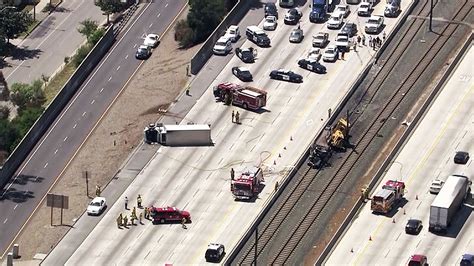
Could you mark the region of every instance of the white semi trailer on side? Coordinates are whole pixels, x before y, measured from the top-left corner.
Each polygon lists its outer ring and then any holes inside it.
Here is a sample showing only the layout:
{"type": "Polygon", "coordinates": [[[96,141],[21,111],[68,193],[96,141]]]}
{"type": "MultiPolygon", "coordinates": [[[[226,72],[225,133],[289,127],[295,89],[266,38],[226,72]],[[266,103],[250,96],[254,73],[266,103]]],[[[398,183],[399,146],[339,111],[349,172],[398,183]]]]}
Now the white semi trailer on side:
{"type": "Polygon", "coordinates": [[[460,175],[452,175],[447,178],[445,183],[431,205],[430,209],[429,224],[429,231],[440,232],[445,232],[448,228],[454,216],[461,206],[463,201],[469,193],[471,183],[468,177],[460,175]]]}
{"type": "Polygon", "coordinates": [[[158,143],[168,146],[209,146],[213,144],[211,138],[211,130],[209,125],[200,124],[178,125],[169,125],[157,124],[156,126],[158,143]]]}

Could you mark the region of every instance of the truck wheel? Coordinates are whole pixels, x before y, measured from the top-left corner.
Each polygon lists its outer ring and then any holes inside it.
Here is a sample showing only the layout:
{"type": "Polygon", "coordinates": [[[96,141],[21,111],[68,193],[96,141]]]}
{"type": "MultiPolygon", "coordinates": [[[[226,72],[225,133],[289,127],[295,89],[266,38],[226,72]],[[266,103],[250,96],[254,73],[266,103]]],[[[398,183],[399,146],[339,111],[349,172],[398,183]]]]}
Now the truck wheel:
{"type": "Polygon", "coordinates": [[[244,109],[248,109],[248,104],[247,103],[243,103],[243,107],[244,109]]]}
{"type": "Polygon", "coordinates": [[[160,219],[160,223],[163,224],[165,223],[165,219],[161,218],[163,219],[160,219]]]}

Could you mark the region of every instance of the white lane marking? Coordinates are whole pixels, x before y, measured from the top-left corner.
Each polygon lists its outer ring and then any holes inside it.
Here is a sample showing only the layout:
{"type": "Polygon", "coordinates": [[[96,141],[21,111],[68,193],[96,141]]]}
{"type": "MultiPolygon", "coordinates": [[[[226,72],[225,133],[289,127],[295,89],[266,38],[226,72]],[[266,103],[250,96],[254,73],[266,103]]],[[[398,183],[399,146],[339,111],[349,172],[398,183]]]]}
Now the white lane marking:
{"type": "Polygon", "coordinates": [[[118,71],[120,68],[120,66],[118,66],[116,70],[118,71]]]}
{"type": "Polygon", "coordinates": [[[96,99],[92,100],[90,104],[92,104],[90,105],[94,104],[95,100],[96,99]]]}
{"type": "Polygon", "coordinates": [[[101,94],[102,92],[104,89],[105,88],[101,88],[100,91],[101,94]]]}
{"type": "Polygon", "coordinates": [[[161,14],[160,12],[157,16],[157,18],[159,18],[161,14]]]}
{"type": "Polygon", "coordinates": [[[166,3],[165,8],[168,6],[168,3],[166,3]]]}
{"type": "Polygon", "coordinates": [[[75,129],[77,125],[77,123],[75,123],[73,127],[73,129],[75,129]]]}
{"type": "Polygon", "coordinates": [[[129,55],[127,54],[125,57],[125,59],[127,59],[129,55]]]}
{"type": "Polygon", "coordinates": [[[65,142],[66,141],[68,137],[66,136],[63,141],[65,142]]]}
{"type": "Polygon", "coordinates": [[[111,81],[112,77],[111,75],[108,80],[109,81],[111,81]]]}
{"type": "Polygon", "coordinates": [[[149,26],[149,28],[151,28],[153,24],[152,22],[149,26]]]}
{"type": "Polygon", "coordinates": [[[47,162],[44,166],[45,169],[48,165],[48,164],[47,162]]]}
{"type": "Polygon", "coordinates": [[[83,112],[82,116],[84,117],[86,113],[87,112],[83,112]]]}
{"type": "Polygon", "coordinates": [[[17,203],[13,209],[14,211],[18,206],[18,205],[17,203]]]}
{"type": "Polygon", "coordinates": [[[4,225],[8,220],[8,218],[6,218],[4,222],[4,225]]]}
{"type": "Polygon", "coordinates": [[[58,150],[57,148],[54,153],[55,154],[57,154],[58,150]]]}
{"type": "Polygon", "coordinates": [[[134,47],[135,49],[137,46],[137,44],[135,44],[134,47]]]}

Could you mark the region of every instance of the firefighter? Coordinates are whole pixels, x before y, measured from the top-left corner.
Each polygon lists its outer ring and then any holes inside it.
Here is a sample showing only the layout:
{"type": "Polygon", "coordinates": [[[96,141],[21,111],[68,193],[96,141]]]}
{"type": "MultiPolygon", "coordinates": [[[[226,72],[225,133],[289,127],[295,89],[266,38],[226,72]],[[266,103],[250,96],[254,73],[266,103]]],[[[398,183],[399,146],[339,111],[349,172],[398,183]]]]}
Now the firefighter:
{"type": "Polygon", "coordinates": [[[234,110],[232,110],[232,123],[234,123],[234,119],[235,115],[234,110]]]}
{"type": "Polygon", "coordinates": [[[123,218],[123,224],[126,229],[128,225],[128,220],[127,215],[124,215],[123,218]]]}
{"type": "Polygon", "coordinates": [[[142,222],[143,214],[144,213],[140,212],[139,217],[139,223],[142,224],[144,224],[142,222]]]}
{"type": "Polygon", "coordinates": [[[142,208],[142,199],[140,194],[138,194],[137,200],[137,204],[138,208],[142,208]]]}
{"type": "Polygon", "coordinates": [[[123,218],[122,220],[122,215],[120,212],[120,214],[117,218],[117,225],[119,229],[121,229],[122,223],[123,218]]]}
{"type": "Polygon", "coordinates": [[[240,124],[240,115],[238,111],[237,111],[235,115],[235,119],[237,124],[240,124]]]}
{"type": "Polygon", "coordinates": [[[231,168],[230,172],[231,176],[231,180],[233,181],[235,176],[235,173],[233,168],[231,168]]]}
{"type": "Polygon", "coordinates": [[[148,207],[145,207],[144,214],[144,218],[147,219],[148,219],[148,207]]]}
{"type": "Polygon", "coordinates": [[[99,197],[100,197],[101,191],[101,190],[100,186],[96,185],[96,196],[99,197]]]}
{"type": "Polygon", "coordinates": [[[187,227],[185,223],[186,223],[186,218],[183,217],[181,222],[182,226],[183,229],[187,229],[187,227]]]}
{"type": "Polygon", "coordinates": [[[136,217],[136,207],[133,207],[131,215],[131,217],[136,219],[137,215],[136,217]]]}
{"type": "Polygon", "coordinates": [[[128,197],[125,197],[125,209],[128,210],[128,197]]]}

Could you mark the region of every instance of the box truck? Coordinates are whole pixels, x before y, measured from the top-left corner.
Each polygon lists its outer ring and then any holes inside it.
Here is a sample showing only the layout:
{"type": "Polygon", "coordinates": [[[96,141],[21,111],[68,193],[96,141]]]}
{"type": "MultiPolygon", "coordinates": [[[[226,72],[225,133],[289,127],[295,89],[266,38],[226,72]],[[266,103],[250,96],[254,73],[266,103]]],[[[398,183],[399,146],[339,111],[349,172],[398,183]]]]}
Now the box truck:
{"type": "Polygon", "coordinates": [[[429,231],[434,232],[445,232],[449,226],[454,216],[461,206],[463,201],[467,196],[470,190],[470,181],[468,177],[460,175],[452,175],[447,178],[445,183],[436,197],[430,207],[429,226],[429,231]]]}
{"type": "Polygon", "coordinates": [[[167,125],[159,124],[155,125],[151,124],[145,128],[145,142],[150,143],[157,143],[168,146],[208,146],[212,145],[210,125],[189,124],[185,125],[167,125]]]}

